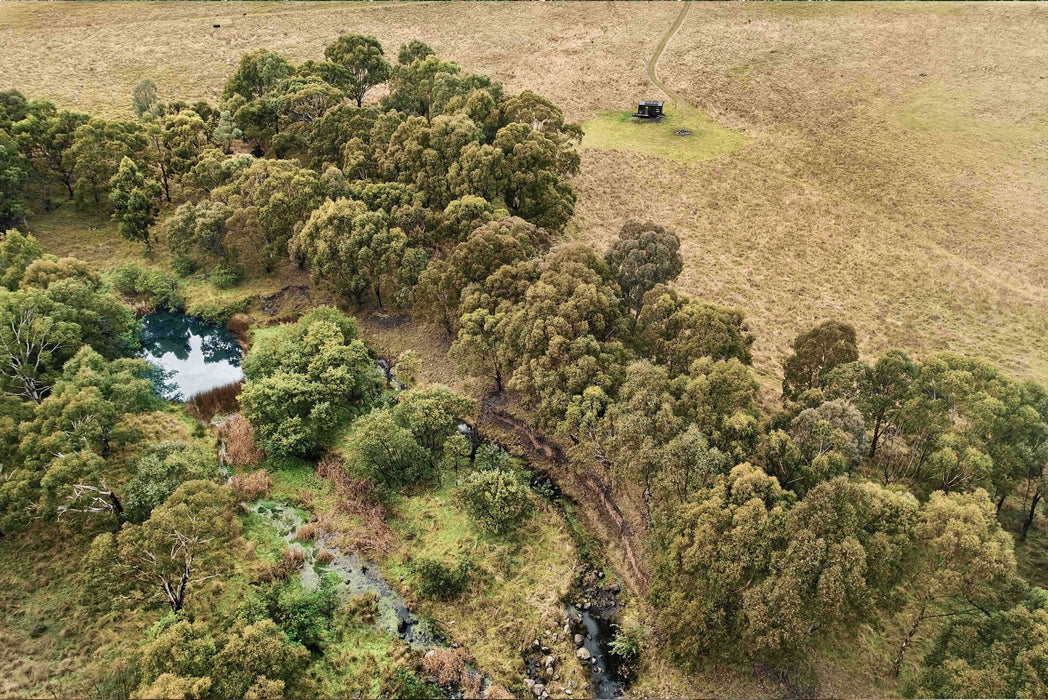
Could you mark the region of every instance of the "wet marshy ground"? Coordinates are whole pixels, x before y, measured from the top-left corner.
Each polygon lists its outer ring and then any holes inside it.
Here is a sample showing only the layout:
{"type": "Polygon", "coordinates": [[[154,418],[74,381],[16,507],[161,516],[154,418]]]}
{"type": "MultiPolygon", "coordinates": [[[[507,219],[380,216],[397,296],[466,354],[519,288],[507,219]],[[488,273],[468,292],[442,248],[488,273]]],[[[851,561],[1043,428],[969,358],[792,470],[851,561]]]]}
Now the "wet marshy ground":
{"type": "Polygon", "coordinates": [[[335,573],[345,583],[341,593],[346,597],[372,595],[375,599],[373,622],[375,626],[392,637],[398,637],[414,648],[427,648],[444,645],[444,637],[436,627],[414,614],[401,595],[390,586],[377,567],[354,553],[343,553],[322,535],[314,542],[298,542],[294,540],[296,531],[306,522],[300,510],[288,505],[265,500],[244,504],[246,510],[259,516],[277,530],[289,546],[301,548],[305,556],[299,575],[303,586],[308,589],[315,588],[323,575],[329,572],[335,573]],[[328,554],[323,562],[318,561],[317,554],[323,550],[328,554]]]}

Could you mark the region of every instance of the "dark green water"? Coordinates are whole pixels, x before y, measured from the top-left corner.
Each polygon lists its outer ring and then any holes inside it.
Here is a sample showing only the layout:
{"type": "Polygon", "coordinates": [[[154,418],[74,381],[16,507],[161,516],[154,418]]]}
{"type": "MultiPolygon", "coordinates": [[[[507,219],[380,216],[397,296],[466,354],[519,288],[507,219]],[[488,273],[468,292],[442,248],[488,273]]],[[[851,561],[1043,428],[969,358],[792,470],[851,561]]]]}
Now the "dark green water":
{"type": "Polygon", "coordinates": [[[185,400],[198,393],[240,380],[244,376],[240,366],[242,354],[239,344],[223,325],[210,323],[182,314],[164,312],[144,316],[140,323],[144,359],[163,371],[165,379],[165,393],[168,398],[185,400]]]}

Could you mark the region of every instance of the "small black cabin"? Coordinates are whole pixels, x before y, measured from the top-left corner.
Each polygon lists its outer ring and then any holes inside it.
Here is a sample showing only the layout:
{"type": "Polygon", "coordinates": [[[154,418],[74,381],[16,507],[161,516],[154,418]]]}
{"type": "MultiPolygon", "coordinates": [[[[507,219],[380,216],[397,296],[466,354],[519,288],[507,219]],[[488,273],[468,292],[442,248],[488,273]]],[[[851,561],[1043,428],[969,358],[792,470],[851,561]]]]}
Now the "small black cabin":
{"type": "Polygon", "coordinates": [[[643,119],[660,119],[663,115],[663,102],[659,101],[643,100],[638,103],[637,111],[632,116],[643,119]]]}

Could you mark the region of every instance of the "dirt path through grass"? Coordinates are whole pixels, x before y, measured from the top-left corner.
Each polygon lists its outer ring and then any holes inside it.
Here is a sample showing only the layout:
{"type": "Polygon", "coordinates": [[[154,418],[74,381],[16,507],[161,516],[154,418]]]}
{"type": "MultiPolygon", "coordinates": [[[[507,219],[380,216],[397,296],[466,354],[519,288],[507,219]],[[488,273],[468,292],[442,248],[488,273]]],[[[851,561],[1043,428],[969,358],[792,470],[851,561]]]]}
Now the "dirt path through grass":
{"type": "Polygon", "coordinates": [[[661,39],[646,66],[646,71],[649,78],[658,88],[670,98],[675,108],[681,101],[686,108],[690,108],[686,101],[680,99],[678,95],[659,79],[657,73],[657,64],[669,42],[677,32],[682,24],[691,6],[691,0],[685,0],[683,7],[673,23],[661,39]]]}

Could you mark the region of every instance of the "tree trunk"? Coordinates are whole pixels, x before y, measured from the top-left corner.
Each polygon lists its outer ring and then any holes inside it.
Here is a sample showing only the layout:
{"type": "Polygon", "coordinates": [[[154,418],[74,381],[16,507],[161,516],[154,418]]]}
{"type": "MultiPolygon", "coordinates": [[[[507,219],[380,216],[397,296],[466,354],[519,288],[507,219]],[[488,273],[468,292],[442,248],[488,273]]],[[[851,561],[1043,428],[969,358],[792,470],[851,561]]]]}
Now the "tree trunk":
{"type": "Polygon", "coordinates": [[[498,395],[503,393],[503,382],[501,370],[500,366],[496,362],[495,369],[495,379],[497,391],[498,395]]]}
{"type": "Polygon", "coordinates": [[[996,516],[999,517],[1005,501],[1007,497],[1007,494],[1004,494],[997,500],[996,505],[996,516]]]}
{"type": "Polygon", "coordinates": [[[1024,520],[1020,538],[1020,542],[1026,542],[1029,530],[1035,518],[1036,509],[1042,497],[1043,496],[1039,488],[1033,495],[1030,507],[1024,520]]]}
{"type": "Polygon", "coordinates": [[[123,521],[123,516],[124,510],[121,502],[116,493],[110,490],[109,495],[109,499],[115,515],[117,515],[120,520],[123,521]]]}
{"type": "Polygon", "coordinates": [[[379,283],[374,285],[374,290],[377,300],[379,309],[383,309],[383,305],[379,283]]]}
{"type": "Polygon", "coordinates": [[[165,195],[165,198],[168,203],[171,203],[170,189],[168,176],[166,172],[166,168],[161,163],[161,175],[162,183],[165,195]]]}
{"type": "Polygon", "coordinates": [[[912,627],[900,646],[897,656],[892,666],[891,673],[892,677],[899,677],[905,653],[912,642],[920,626],[924,622],[928,601],[928,596],[926,595],[922,602],[920,611],[913,623],[912,627]]]}
{"type": "Polygon", "coordinates": [[[875,456],[882,429],[882,420],[877,419],[874,426],[868,458],[872,460],[875,456]]]}

